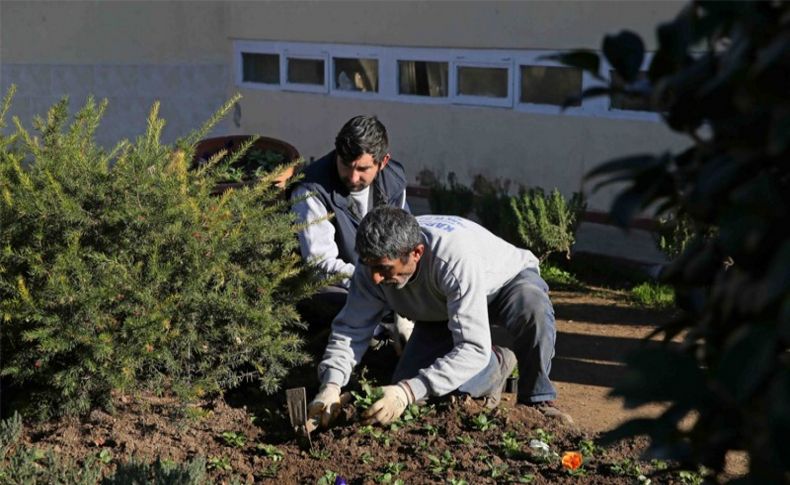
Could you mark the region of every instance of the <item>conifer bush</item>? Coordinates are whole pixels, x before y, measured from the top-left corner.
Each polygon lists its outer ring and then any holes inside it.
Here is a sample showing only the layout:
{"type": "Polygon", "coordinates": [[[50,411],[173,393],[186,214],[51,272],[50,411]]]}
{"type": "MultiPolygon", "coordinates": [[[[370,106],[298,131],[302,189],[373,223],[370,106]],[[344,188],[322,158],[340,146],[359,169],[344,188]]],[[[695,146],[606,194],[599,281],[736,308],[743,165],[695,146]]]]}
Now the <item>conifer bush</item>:
{"type": "MultiPolygon", "coordinates": [[[[122,141],[111,151],[97,146],[93,137],[107,103],[90,100],[70,121],[66,98],[51,108],[44,119],[34,120],[37,137],[25,130],[16,118],[12,134],[0,136],[0,319],[2,323],[2,376],[20,407],[35,404],[40,417],[63,413],[84,413],[96,404],[111,405],[111,392],[173,391],[186,399],[226,389],[245,381],[256,381],[264,391],[273,392],[289,368],[306,360],[298,333],[302,326],[293,304],[318,286],[317,273],[301,264],[296,248],[296,222],[278,191],[264,180],[252,187],[212,196],[210,192],[222,170],[242,154],[231,154],[225,163],[218,163],[219,156],[199,170],[190,170],[193,147],[232,106],[234,98],[201,128],[170,146],[159,141],[165,121],[158,118],[158,103],[152,106],[145,134],[133,142],[122,141]]],[[[5,97],[0,122],[4,122],[14,89],[5,97]]]]}
{"type": "Polygon", "coordinates": [[[510,203],[512,212],[521,244],[533,252],[543,261],[553,252],[564,252],[569,258],[571,248],[575,240],[575,232],[578,226],[579,217],[587,205],[579,193],[574,193],[569,201],[556,188],[547,194],[542,188],[537,187],[519,191],[519,195],[511,198],[510,203]]]}

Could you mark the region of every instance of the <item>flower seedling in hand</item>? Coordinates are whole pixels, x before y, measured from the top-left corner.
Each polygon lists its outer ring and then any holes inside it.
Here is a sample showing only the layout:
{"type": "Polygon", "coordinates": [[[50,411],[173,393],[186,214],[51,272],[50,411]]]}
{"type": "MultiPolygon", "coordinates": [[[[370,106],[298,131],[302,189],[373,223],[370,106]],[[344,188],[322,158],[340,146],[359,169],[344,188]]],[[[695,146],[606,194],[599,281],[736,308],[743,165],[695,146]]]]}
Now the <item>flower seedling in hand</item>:
{"type": "Polygon", "coordinates": [[[351,391],[351,393],[354,398],[354,406],[360,410],[364,411],[371,407],[374,402],[378,401],[383,395],[382,388],[373,386],[371,382],[366,379],[363,374],[362,378],[360,380],[361,392],[351,391]]]}

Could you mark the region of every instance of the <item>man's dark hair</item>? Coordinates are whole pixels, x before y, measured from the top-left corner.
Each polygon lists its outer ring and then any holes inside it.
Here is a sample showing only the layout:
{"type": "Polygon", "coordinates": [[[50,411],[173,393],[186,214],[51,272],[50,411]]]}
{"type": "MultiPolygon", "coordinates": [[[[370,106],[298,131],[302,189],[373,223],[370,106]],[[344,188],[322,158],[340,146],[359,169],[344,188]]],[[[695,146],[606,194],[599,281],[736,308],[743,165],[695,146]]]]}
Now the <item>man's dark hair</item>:
{"type": "Polygon", "coordinates": [[[372,156],[376,164],[381,163],[388,150],[388,138],[385,126],[374,116],[359,115],[349,120],[341,129],[336,138],[335,143],[336,152],[343,163],[350,164],[366,153],[372,156]]]}
{"type": "Polygon", "coordinates": [[[423,242],[420,226],[414,216],[399,208],[388,206],[380,206],[370,211],[362,220],[357,230],[355,248],[361,260],[365,261],[370,260],[403,258],[419,244],[423,242]]]}

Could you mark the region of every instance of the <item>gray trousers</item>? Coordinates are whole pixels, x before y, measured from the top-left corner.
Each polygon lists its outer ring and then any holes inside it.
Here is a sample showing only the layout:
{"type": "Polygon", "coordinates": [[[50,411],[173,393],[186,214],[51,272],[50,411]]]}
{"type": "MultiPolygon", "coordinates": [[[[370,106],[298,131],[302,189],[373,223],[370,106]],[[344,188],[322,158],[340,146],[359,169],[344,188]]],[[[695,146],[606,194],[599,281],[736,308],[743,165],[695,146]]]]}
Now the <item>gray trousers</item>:
{"type": "MultiPolygon", "coordinates": [[[[505,339],[493,343],[512,349],[518,360],[519,377],[518,386],[518,403],[534,403],[556,399],[556,391],[549,378],[555,344],[556,332],[554,313],[548,294],[548,286],[535,270],[526,269],[498,291],[488,303],[489,325],[504,328],[505,339]]],[[[406,346],[393,376],[393,383],[417,376],[420,369],[428,367],[438,358],[448,353],[455,346],[446,322],[416,322],[414,330],[406,346]]],[[[480,372],[457,389],[462,392],[478,397],[489,394],[499,382],[499,366],[495,355],[492,351],[490,363],[480,372]]]]}

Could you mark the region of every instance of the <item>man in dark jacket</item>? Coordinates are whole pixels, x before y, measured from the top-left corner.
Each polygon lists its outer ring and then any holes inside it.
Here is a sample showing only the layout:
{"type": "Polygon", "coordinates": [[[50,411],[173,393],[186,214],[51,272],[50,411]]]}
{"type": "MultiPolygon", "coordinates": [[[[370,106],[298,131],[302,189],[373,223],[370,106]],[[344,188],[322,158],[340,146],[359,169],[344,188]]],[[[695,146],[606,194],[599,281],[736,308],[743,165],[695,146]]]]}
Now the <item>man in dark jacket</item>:
{"type": "MultiPolygon", "coordinates": [[[[300,304],[300,311],[311,326],[328,326],[344,305],[348,292],[349,279],[353,273],[357,257],[354,247],[357,228],[362,218],[374,207],[385,205],[408,209],[406,198],[406,178],[403,165],[390,158],[387,133],[383,124],[375,116],[355,116],[344,125],[335,139],[335,149],[306,167],[303,179],[292,189],[291,198],[295,203],[293,209],[302,221],[311,222],[299,235],[301,255],[306,261],[310,261],[329,274],[341,274],[346,277],[342,282],[324,288],[311,299],[300,304]]],[[[410,328],[408,323],[400,322],[400,339],[407,338],[410,328]]]]}

